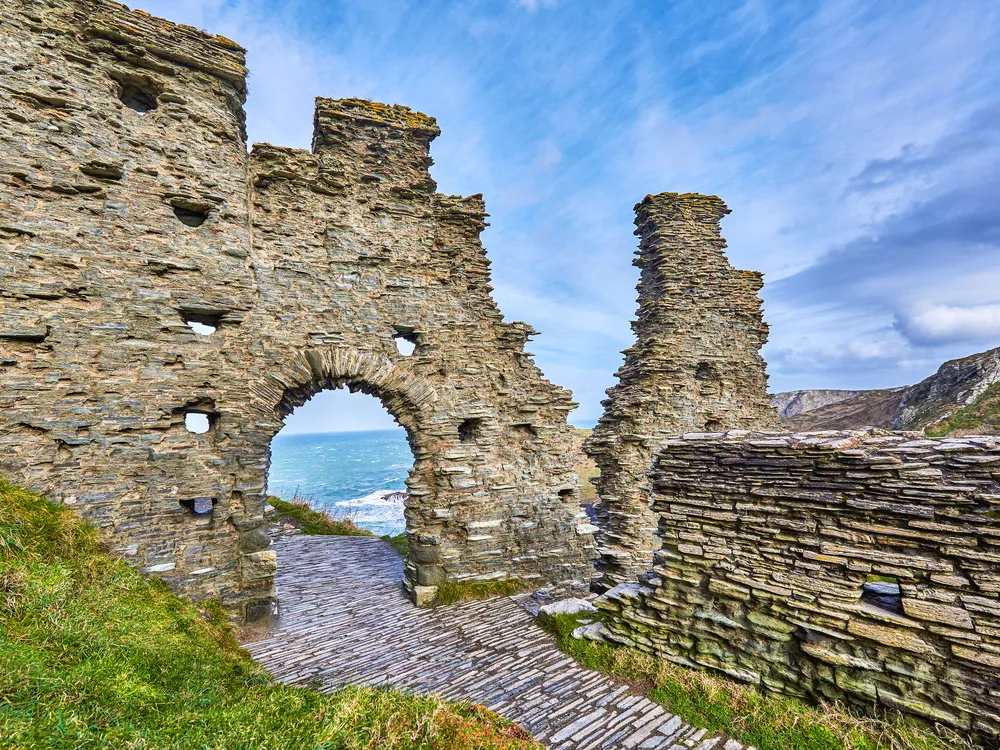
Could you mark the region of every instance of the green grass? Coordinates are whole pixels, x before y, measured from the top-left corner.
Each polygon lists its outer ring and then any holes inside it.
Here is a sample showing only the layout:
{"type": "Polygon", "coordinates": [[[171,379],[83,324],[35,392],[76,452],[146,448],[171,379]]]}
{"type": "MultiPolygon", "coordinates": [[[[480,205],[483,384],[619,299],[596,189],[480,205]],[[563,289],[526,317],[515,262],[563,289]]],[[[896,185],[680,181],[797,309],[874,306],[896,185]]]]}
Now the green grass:
{"type": "Polygon", "coordinates": [[[1000,434],[1000,383],[994,383],[978,396],[973,403],[957,411],[945,420],[932,424],[925,428],[925,436],[936,437],[982,434],[1000,434]]]}
{"type": "Polygon", "coordinates": [[[559,615],[542,619],[542,625],[556,635],[560,649],[585,666],[628,682],[635,688],[690,723],[734,738],[762,750],[952,750],[971,746],[950,732],[943,739],[899,713],[887,713],[878,719],[856,715],[837,705],[827,704],[811,707],[793,698],[763,693],[750,686],[730,681],[709,673],[684,668],[636,650],[571,637],[572,630],[580,624],[580,616],[559,615]]]}
{"type": "Polygon", "coordinates": [[[513,578],[485,581],[467,581],[459,582],[447,581],[439,586],[435,604],[448,605],[464,601],[479,600],[501,596],[509,596],[537,588],[537,583],[513,578]]]}
{"type": "Polygon", "coordinates": [[[405,533],[394,536],[382,536],[381,538],[387,542],[401,557],[406,558],[409,553],[409,545],[408,538],[405,533]]]}
{"type": "MultiPolygon", "coordinates": [[[[291,521],[303,534],[312,535],[357,536],[375,536],[372,532],[357,526],[349,519],[336,519],[324,512],[313,509],[306,500],[283,501],[279,498],[272,496],[268,498],[268,503],[279,512],[279,517],[291,521]]],[[[409,552],[408,536],[404,533],[394,536],[381,536],[400,556],[406,558],[409,552]]]]}
{"type": "Polygon", "coordinates": [[[372,532],[357,526],[349,519],[336,519],[321,511],[314,510],[306,501],[285,501],[273,496],[268,498],[268,503],[279,512],[280,516],[291,521],[303,534],[312,535],[357,536],[375,536],[372,532]]]}
{"type": "Polygon", "coordinates": [[[239,648],[217,603],[200,608],[180,599],[155,580],[146,580],[124,563],[105,554],[98,533],[75,519],[69,511],[0,481],[0,745],[6,748],[172,750],[361,750],[388,748],[399,750],[538,750],[523,731],[477,706],[371,688],[348,689],[333,695],[276,684],[239,648]]]}

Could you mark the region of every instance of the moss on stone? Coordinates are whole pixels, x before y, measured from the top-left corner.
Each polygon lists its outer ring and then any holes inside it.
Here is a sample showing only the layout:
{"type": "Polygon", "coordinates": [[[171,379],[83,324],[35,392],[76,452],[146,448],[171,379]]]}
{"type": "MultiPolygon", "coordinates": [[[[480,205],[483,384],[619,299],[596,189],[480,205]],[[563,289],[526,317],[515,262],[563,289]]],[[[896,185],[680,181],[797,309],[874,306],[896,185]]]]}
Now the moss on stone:
{"type": "Polygon", "coordinates": [[[448,605],[464,601],[471,601],[503,596],[508,596],[532,590],[537,587],[537,581],[527,581],[515,578],[504,579],[460,581],[447,581],[438,587],[435,604],[448,605]]]}

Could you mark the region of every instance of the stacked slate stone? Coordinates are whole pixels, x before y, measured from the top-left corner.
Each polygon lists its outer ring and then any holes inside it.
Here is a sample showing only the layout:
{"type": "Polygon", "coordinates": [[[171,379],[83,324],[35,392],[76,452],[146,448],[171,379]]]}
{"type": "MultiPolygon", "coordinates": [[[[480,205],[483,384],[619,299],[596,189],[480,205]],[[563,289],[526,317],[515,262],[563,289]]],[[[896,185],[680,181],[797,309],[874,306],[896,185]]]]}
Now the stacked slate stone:
{"type": "Polygon", "coordinates": [[[403,107],[353,100],[317,100],[313,153],[263,144],[246,153],[244,129],[245,51],[227,39],[163,21],[106,0],[53,0],[42,5],[0,0],[4,57],[0,62],[0,152],[0,473],[74,507],[104,530],[120,555],[195,599],[218,598],[234,613],[252,619],[272,612],[275,562],[263,515],[270,442],[292,410],[323,389],[343,386],[378,396],[408,432],[416,463],[408,481],[407,530],[411,544],[406,583],[415,599],[427,603],[441,583],[512,577],[537,587],[584,588],[595,549],[580,499],[567,414],[575,405],[569,392],[544,380],[524,347],[532,328],[504,321],[491,295],[489,263],[479,238],[487,217],[482,199],[438,195],[429,174],[429,144],[439,131],[433,119],[403,107]],[[184,420],[193,413],[208,419],[207,433],[187,431],[184,420]],[[411,355],[396,345],[400,338],[416,345],[411,355]]]}
{"type": "Polygon", "coordinates": [[[734,270],[727,259],[719,221],[730,211],[718,197],[693,194],[664,193],[647,197],[636,206],[636,234],[641,239],[633,263],[640,268],[637,318],[632,324],[637,343],[625,351],[625,363],[617,373],[618,384],[609,389],[603,416],[583,448],[602,470],[598,481],[599,555],[596,585],[600,590],[631,580],[649,568],[659,541],[654,538],[658,519],[649,507],[649,475],[655,451],[670,438],[687,432],[772,427],[778,420],[768,401],[766,366],[759,352],[768,335],[757,293],[763,284],[760,272],[734,270]]]}
{"type": "Polygon", "coordinates": [[[877,703],[984,737],[997,737],[1000,726],[1000,442],[995,436],[928,440],[914,434],[873,432],[790,434],[731,432],[723,437],[693,434],[669,441],[658,456],[653,474],[653,509],[660,514],[663,547],[656,555],[654,569],[638,583],[621,585],[596,602],[609,613],[607,637],[684,665],[713,669],[774,692],[845,701],[868,707],[877,703]]]}

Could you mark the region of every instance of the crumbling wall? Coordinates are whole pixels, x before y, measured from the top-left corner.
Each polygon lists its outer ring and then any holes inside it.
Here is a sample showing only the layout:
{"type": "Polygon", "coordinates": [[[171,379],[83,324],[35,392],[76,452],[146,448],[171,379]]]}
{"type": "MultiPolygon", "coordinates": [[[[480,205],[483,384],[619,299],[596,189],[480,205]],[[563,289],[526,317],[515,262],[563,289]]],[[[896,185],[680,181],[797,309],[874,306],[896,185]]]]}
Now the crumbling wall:
{"type": "Polygon", "coordinates": [[[620,585],[597,602],[610,614],[607,626],[613,639],[685,665],[711,668],[771,691],[846,701],[867,707],[877,703],[982,736],[997,737],[1000,726],[1000,442],[995,438],[920,439],[917,435],[874,431],[812,434],[730,433],[725,436],[693,435],[669,441],[657,457],[653,478],[653,508],[661,517],[662,548],[641,583],[620,585]]]}
{"type": "Polygon", "coordinates": [[[684,433],[773,426],[778,418],[768,402],[765,364],[759,353],[768,333],[757,294],[763,284],[760,272],[735,270],[728,262],[719,222],[730,211],[718,197],[693,194],[664,193],[647,197],[636,206],[636,233],[640,239],[634,264],[640,268],[637,318],[632,324],[637,343],[625,351],[625,362],[617,374],[618,384],[609,389],[603,416],[583,447],[600,467],[598,516],[599,524],[596,586],[604,589],[630,580],[649,569],[656,541],[657,516],[649,507],[649,475],[655,451],[668,439],[684,433]]]}
{"type": "Polygon", "coordinates": [[[262,518],[270,442],[290,412],[322,389],[344,386],[374,394],[407,430],[415,458],[406,512],[411,549],[406,582],[417,601],[429,601],[441,581],[512,576],[550,586],[584,586],[594,546],[581,510],[566,413],[575,406],[569,392],[545,381],[523,348],[532,328],[503,320],[490,294],[488,261],[479,239],[487,216],[480,196],[461,198],[436,194],[427,150],[438,129],[433,119],[407,109],[351,100],[318,100],[313,153],[258,144],[248,157],[243,133],[244,51],[231,41],[133,12],[115,3],[60,0],[32,4],[0,0],[4,56],[0,63],[0,110],[11,127],[0,134],[0,466],[3,476],[79,509],[130,562],[196,599],[216,597],[251,620],[271,612],[275,561],[262,518]],[[208,418],[207,433],[188,432],[184,421],[192,412],[208,418]],[[409,357],[397,349],[397,336],[417,344],[409,357]],[[208,336],[194,332],[191,323],[215,328],[208,336]]]}

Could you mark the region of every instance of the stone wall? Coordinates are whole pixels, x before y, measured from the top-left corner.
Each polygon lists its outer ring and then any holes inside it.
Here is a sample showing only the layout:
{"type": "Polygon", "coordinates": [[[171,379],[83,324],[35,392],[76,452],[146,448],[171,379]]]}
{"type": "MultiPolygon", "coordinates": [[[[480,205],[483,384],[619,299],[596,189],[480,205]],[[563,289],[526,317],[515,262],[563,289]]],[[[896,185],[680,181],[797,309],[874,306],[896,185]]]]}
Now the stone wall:
{"type": "Polygon", "coordinates": [[[602,470],[597,485],[599,497],[598,573],[594,583],[600,590],[631,580],[650,567],[655,547],[656,514],[649,509],[649,474],[655,452],[667,439],[684,433],[742,428],[766,428],[777,424],[776,414],[768,404],[766,366],[759,353],[768,333],[757,294],[763,284],[761,273],[735,270],[727,260],[719,222],[730,210],[716,196],[666,193],[647,197],[636,206],[636,233],[640,240],[634,264],[640,268],[637,318],[632,324],[637,343],[626,350],[617,385],[609,389],[604,413],[584,448],[602,470]]]}
{"type": "Polygon", "coordinates": [[[320,390],[344,386],[376,395],[407,431],[416,461],[408,481],[407,532],[412,543],[406,582],[417,600],[427,602],[442,581],[513,576],[547,586],[580,587],[589,577],[594,547],[581,508],[566,414],[575,406],[569,392],[544,380],[523,346],[533,330],[525,324],[504,322],[490,294],[489,263],[479,239],[486,217],[483,199],[439,195],[429,174],[429,144],[439,131],[433,119],[406,108],[353,100],[317,100],[313,152],[257,144],[248,156],[244,140],[245,52],[228,40],[134,12],[112,2],[0,0],[0,110],[6,126],[0,134],[0,471],[7,478],[75,507],[104,531],[117,553],[196,599],[215,597],[250,620],[271,612],[275,563],[262,517],[270,443],[286,416],[320,390]],[[200,435],[184,427],[189,413],[206,416],[211,429],[200,435]],[[398,337],[417,344],[409,357],[399,352],[398,337]]]}
{"type": "Polygon", "coordinates": [[[662,545],[653,568],[638,584],[622,584],[597,601],[609,614],[609,637],[684,665],[710,668],[777,693],[841,700],[865,706],[877,703],[985,737],[1000,731],[1000,440],[981,437],[925,440],[913,433],[870,432],[800,434],[730,432],[727,436],[691,435],[669,441],[659,454],[653,474],[653,509],[659,514],[662,545]]]}

